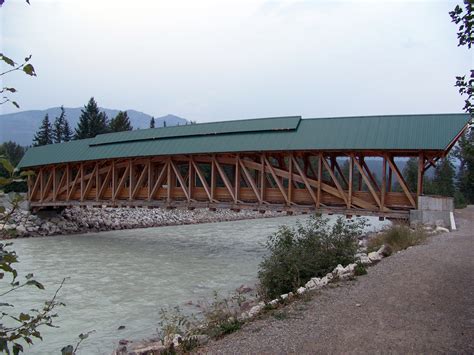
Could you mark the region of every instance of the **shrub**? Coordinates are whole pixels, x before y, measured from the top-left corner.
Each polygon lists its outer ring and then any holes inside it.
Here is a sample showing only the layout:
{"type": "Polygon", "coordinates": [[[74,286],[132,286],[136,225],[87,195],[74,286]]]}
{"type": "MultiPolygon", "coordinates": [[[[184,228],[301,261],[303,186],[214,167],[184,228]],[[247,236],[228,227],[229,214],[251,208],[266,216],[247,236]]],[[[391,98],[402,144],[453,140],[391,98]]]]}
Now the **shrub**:
{"type": "Polygon", "coordinates": [[[354,274],[355,276],[359,276],[367,274],[367,272],[366,268],[362,263],[358,262],[354,270],[354,274]]]}
{"type": "Polygon", "coordinates": [[[396,252],[421,243],[425,240],[427,236],[425,232],[421,226],[417,227],[414,231],[405,225],[393,225],[393,226],[374,237],[369,240],[368,245],[368,251],[375,251],[379,249],[383,244],[387,245],[391,248],[393,252],[396,252]]]}
{"type": "Polygon", "coordinates": [[[321,277],[331,271],[339,264],[345,265],[354,262],[354,255],[357,251],[358,239],[362,234],[366,223],[366,219],[352,220],[346,220],[340,216],[333,225],[329,225],[329,220],[318,216],[312,216],[305,225],[298,223],[295,229],[283,226],[274,234],[270,236],[267,242],[267,247],[270,253],[262,261],[258,274],[262,296],[267,299],[271,299],[294,290],[308,281],[313,277],[321,277]]]}

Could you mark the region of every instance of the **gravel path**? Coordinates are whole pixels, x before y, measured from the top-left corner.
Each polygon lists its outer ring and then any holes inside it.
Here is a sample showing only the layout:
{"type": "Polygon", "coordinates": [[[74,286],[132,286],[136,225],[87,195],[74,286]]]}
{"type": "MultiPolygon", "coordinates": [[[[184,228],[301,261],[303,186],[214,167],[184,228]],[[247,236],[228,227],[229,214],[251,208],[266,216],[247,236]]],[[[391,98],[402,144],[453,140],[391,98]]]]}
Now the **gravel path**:
{"type": "Polygon", "coordinates": [[[318,292],[315,297],[295,302],[285,309],[248,324],[240,331],[200,349],[199,353],[247,354],[328,353],[474,353],[474,205],[464,210],[456,212],[458,231],[433,237],[424,245],[414,247],[385,259],[369,270],[369,274],[352,281],[318,292]]]}

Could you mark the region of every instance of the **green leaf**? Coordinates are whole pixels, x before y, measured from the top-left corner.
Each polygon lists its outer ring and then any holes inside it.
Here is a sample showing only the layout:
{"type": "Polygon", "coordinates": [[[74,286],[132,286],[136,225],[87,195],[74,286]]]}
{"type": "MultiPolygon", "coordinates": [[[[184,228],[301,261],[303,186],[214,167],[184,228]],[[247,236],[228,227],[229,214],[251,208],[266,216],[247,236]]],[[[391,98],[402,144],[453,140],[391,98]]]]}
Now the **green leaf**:
{"type": "Polygon", "coordinates": [[[15,101],[11,101],[11,102],[15,107],[20,108],[19,104],[15,101]]]}
{"type": "Polygon", "coordinates": [[[9,87],[5,87],[4,90],[14,93],[18,91],[14,88],[9,87]]]}
{"type": "Polygon", "coordinates": [[[13,166],[8,160],[4,158],[0,158],[0,163],[4,168],[10,175],[13,174],[14,170],[14,168],[13,166]]]}
{"type": "Polygon", "coordinates": [[[15,355],[17,355],[21,352],[23,352],[23,349],[22,345],[18,344],[19,343],[14,343],[13,348],[12,346],[13,354],[15,355]]]}
{"type": "Polygon", "coordinates": [[[34,65],[28,64],[23,67],[23,71],[27,74],[31,76],[36,76],[35,70],[33,66],[34,65]]]}
{"type": "Polygon", "coordinates": [[[5,208],[4,206],[0,206],[0,213],[4,213],[6,209],[5,208]]]}
{"type": "Polygon", "coordinates": [[[19,318],[22,321],[27,321],[31,319],[30,315],[24,313],[20,313],[19,318]]]}
{"type": "Polygon", "coordinates": [[[2,54],[0,54],[0,60],[2,60],[6,63],[11,66],[14,66],[15,64],[15,62],[11,59],[2,54]]]}

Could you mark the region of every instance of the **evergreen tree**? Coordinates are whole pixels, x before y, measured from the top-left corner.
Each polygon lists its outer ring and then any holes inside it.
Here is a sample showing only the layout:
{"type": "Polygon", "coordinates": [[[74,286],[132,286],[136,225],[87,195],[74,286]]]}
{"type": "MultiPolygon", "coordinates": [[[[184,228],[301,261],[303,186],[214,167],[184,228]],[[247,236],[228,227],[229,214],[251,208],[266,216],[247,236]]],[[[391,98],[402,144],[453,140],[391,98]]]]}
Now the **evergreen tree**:
{"type": "Polygon", "coordinates": [[[152,115],[150,122],[150,128],[155,128],[155,120],[153,116],[152,115]]]}
{"type": "Polygon", "coordinates": [[[167,127],[167,124],[165,119],[163,122],[163,127],[167,127]]]}
{"type": "Polygon", "coordinates": [[[449,156],[439,161],[434,173],[433,184],[434,193],[438,195],[450,197],[454,197],[455,187],[454,182],[455,172],[454,167],[449,156]]]}
{"type": "Polygon", "coordinates": [[[458,185],[459,191],[469,203],[474,203],[474,130],[472,127],[470,131],[466,132],[459,140],[454,152],[455,156],[460,160],[460,166],[458,176],[458,185]]]}
{"type": "Polygon", "coordinates": [[[411,192],[415,192],[417,190],[418,168],[418,158],[409,158],[403,170],[403,176],[411,192]]]}
{"type": "Polygon", "coordinates": [[[111,132],[131,131],[133,128],[131,125],[128,115],[126,111],[125,112],[119,111],[119,113],[110,121],[110,125],[109,127],[111,132]]]}
{"type": "Polygon", "coordinates": [[[108,133],[108,118],[104,112],[100,112],[97,104],[93,97],[89,101],[87,105],[85,105],[83,110],[81,110],[81,115],[79,119],[78,127],[76,128],[75,139],[79,139],[92,138],[99,134],[108,133]]]}
{"type": "Polygon", "coordinates": [[[54,143],[60,143],[64,141],[63,137],[64,135],[64,127],[66,119],[65,111],[63,106],[61,106],[61,111],[60,116],[55,118],[52,129],[52,138],[54,143]]]}
{"type": "Polygon", "coordinates": [[[65,117],[63,129],[62,135],[63,134],[62,138],[64,142],[67,142],[72,140],[73,138],[73,133],[72,129],[71,129],[68,121],[65,117]]]}
{"type": "Polygon", "coordinates": [[[36,146],[41,146],[49,144],[52,144],[52,129],[48,114],[46,114],[43,120],[39,130],[35,135],[33,141],[33,145],[36,146]]]}

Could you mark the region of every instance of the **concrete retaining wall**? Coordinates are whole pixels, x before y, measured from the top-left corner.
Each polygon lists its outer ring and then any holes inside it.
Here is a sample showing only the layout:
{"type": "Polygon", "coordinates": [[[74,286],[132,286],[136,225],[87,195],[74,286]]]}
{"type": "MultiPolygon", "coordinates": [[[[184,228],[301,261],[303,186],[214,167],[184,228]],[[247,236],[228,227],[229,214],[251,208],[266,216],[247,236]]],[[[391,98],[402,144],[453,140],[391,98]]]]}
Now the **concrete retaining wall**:
{"type": "Polygon", "coordinates": [[[418,200],[419,209],[410,211],[410,223],[415,224],[420,223],[428,225],[436,225],[446,227],[452,230],[456,229],[453,212],[454,212],[454,205],[453,198],[448,197],[428,196],[420,196],[418,200]]]}

